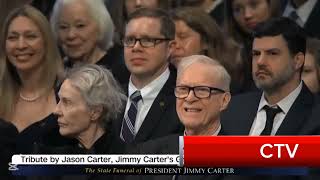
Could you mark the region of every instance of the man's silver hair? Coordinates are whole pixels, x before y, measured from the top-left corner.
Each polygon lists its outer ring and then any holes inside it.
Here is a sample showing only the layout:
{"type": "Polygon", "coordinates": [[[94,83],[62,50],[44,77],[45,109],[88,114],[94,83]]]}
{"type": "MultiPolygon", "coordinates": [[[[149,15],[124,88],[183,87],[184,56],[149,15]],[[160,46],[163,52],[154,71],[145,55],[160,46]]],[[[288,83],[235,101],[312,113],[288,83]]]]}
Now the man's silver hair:
{"type": "Polygon", "coordinates": [[[59,20],[63,6],[83,2],[88,9],[89,14],[92,18],[97,24],[99,30],[98,35],[98,46],[102,49],[107,50],[111,47],[113,46],[113,40],[115,27],[110,15],[105,5],[103,0],[57,0],[54,5],[50,21],[55,37],[58,38],[57,31],[58,33],[59,24],[59,20]]]}
{"type": "Polygon", "coordinates": [[[85,100],[89,108],[103,106],[103,111],[101,117],[104,127],[107,127],[111,120],[117,119],[121,113],[123,109],[126,98],[119,84],[115,79],[110,71],[106,69],[101,66],[93,64],[84,64],[84,65],[73,68],[67,73],[66,79],[70,80],[71,84],[80,91],[81,95],[85,100]]]}
{"type": "Polygon", "coordinates": [[[190,66],[195,63],[205,64],[206,65],[212,67],[212,68],[216,73],[216,75],[222,84],[221,83],[222,87],[219,87],[226,91],[230,91],[230,88],[231,78],[229,74],[225,68],[216,60],[203,55],[193,55],[186,57],[182,58],[177,68],[177,79],[179,79],[183,72],[190,66]]]}

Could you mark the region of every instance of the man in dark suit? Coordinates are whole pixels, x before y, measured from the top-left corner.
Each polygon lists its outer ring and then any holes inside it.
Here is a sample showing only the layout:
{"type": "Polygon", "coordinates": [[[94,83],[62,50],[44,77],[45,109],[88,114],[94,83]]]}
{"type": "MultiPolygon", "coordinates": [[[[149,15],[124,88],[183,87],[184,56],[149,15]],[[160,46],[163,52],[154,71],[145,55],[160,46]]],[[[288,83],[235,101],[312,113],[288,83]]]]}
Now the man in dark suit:
{"type": "Polygon", "coordinates": [[[125,31],[125,35],[123,39],[125,63],[131,74],[128,87],[128,98],[125,111],[121,120],[115,121],[114,128],[115,138],[124,143],[137,143],[164,136],[182,131],[182,126],[178,119],[175,107],[174,87],[176,79],[176,73],[168,69],[169,63],[168,59],[170,56],[172,47],[175,43],[173,41],[175,33],[175,26],[173,22],[165,11],[158,9],[148,9],[142,8],[132,13],[128,20],[125,31]]]}
{"type": "Polygon", "coordinates": [[[306,32],[311,36],[315,37],[320,38],[320,26],[318,22],[320,17],[320,1],[316,0],[282,0],[281,2],[283,14],[283,16],[288,17],[289,17],[297,22],[300,26],[305,28],[306,32]]]}
{"type": "Polygon", "coordinates": [[[252,46],[252,68],[253,66],[252,75],[256,85],[263,92],[251,93],[245,94],[233,97],[231,102],[227,110],[222,116],[222,125],[227,134],[238,135],[298,135],[306,124],[313,107],[316,103],[313,95],[300,78],[304,61],[306,45],[306,39],[302,28],[288,18],[280,17],[281,18],[272,19],[258,26],[253,34],[254,38],[252,46]]]}

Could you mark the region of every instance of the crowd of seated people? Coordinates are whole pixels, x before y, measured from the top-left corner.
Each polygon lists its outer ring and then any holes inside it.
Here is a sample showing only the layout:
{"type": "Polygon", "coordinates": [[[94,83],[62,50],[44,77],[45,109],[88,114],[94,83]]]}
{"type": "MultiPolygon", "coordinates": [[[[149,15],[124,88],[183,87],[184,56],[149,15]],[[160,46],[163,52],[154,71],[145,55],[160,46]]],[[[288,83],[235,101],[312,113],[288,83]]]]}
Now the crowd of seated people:
{"type": "Polygon", "coordinates": [[[319,1],[233,0],[220,1],[214,0],[180,1],[166,0],[58,0],[45,2],[33,1],[18,2],[4,0],[1,13],[0,56],[0,164],[7,164],[12,154],[41,153],[96,153],[103,154],[132,152],[138,146],[139,151],[151,150],[160,151],[158,145],[165,141],[171,143],[172,137],[194,135],[320,135],[319,110],[320,74],[320,31],[309,27],[320,17],[317,13],[320,5],[319,1]]]}

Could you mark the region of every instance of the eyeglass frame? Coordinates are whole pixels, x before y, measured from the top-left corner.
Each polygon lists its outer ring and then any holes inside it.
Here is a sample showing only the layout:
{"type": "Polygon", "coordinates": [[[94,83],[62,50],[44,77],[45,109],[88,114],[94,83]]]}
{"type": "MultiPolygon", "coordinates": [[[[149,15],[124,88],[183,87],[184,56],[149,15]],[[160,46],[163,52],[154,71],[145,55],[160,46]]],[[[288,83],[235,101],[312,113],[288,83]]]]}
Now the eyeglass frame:
{"type": "Polygon", "coordinates": [[[219,88],[207,86],[192,86],[194,87],[186,86],[176,86],[174,89],[174,93],[176,98],[180,99],[184,99],[188,97],[190,93],[191,89],[193,92],[194,96],[198,98],[199,99],[203,99],[212,97],[211,96],[211,94],[223,93],[227,92],[224,90],[219,88]],[[197,88],[208,88],[210,90],[208,96],[206,97],[198,97],[197,95],[197,91],[194,90],[197,88]],[[185,97],[178,97],[176,93],[177,88],[181,88],[180,87],[188,88],[188,92],[185,97]],[[217,91],[215,93],[211,92],[213,91],[217,91]]]}
{"type": "Polygon", "coordinates": [[[138,38],[128,37],[124,37],[121,41],[124,47],[126,47],[133,48],[136,44],[138,40],[140,45],[140,46],[144,48],[147,48],[154,47],[159,44],[165,41],[169,41],[173,39],[167,38],[158,38],[146,37],[138,38]],[[153,45],[151,46],[147,46],[143,45],[142,41],[140,40],[149,40],[147,39],[151,40],[153,40],[149,42],[152,42],[153,45]],[[131,45],[126,45],[125,40],[126,39],[127,39],[130,38],[134,39],[134,43],[131,45]]]}

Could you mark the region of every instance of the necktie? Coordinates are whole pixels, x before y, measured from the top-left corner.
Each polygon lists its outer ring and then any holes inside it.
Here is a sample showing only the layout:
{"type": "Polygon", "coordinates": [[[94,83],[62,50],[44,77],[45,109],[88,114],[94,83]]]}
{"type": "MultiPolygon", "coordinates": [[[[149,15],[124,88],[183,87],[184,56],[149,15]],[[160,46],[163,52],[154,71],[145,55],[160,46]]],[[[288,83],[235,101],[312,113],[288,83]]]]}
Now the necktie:
{"type": "Polygon", "coordinates": [[[124,117],[121,130],[120,137],[123,141],[128,143],[132,142],[135,136],[135,134],[134,130],[137,112],[138,103],[142,98],[140,91],[136,91],[130,96],[131,102],[131,104],[127,112],[124,117]]]}
{"type": "Polygon", "coordinates": [[[265,105],[263,109],[266,111],[266,123],[264,129],[261,134],[262,135],[270,135],[273,127],[274,118],[280,111],[281,113],[281,109],[278,106],[275,108],[270,107],[266,105],[265,105]]]}

